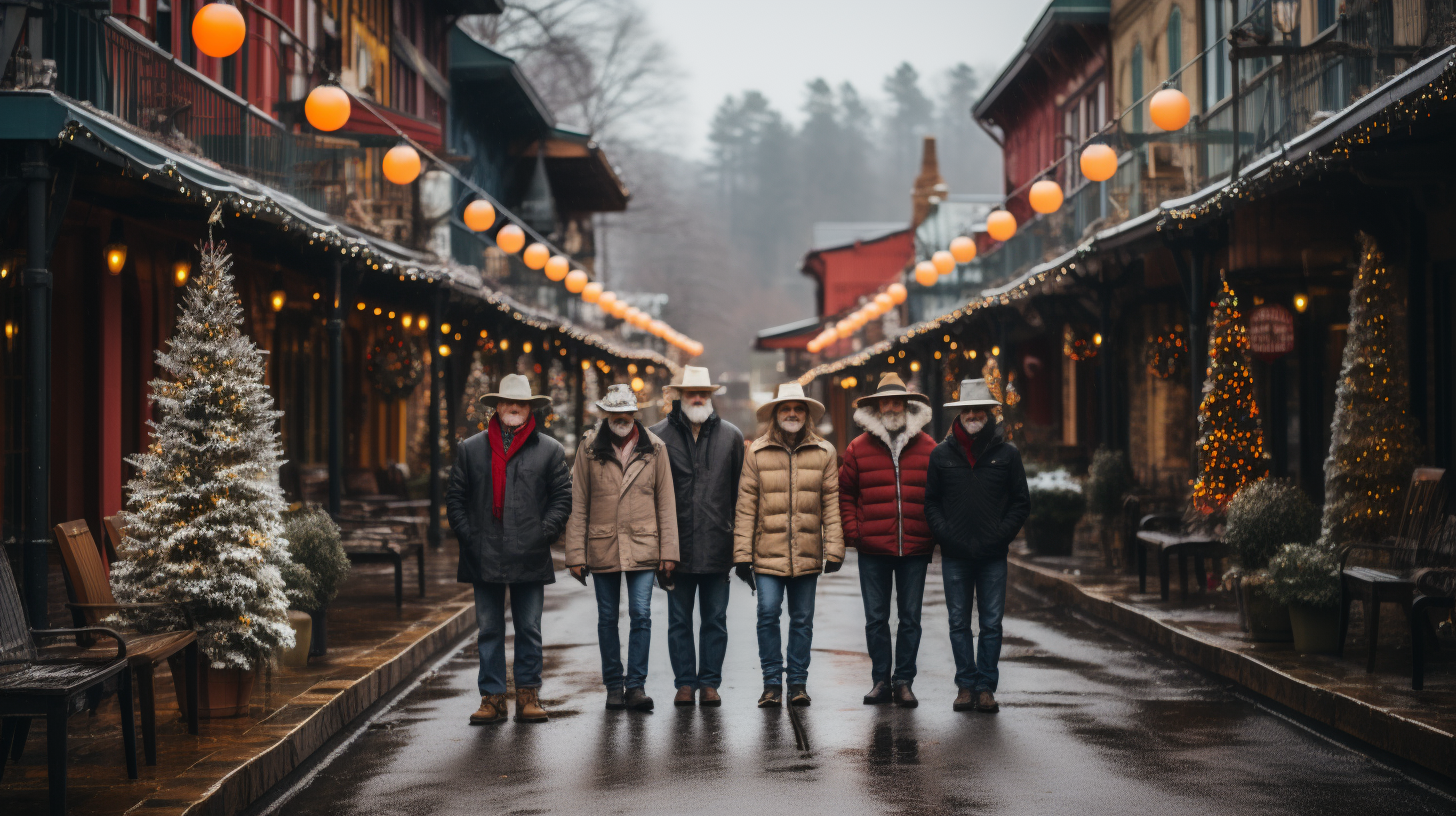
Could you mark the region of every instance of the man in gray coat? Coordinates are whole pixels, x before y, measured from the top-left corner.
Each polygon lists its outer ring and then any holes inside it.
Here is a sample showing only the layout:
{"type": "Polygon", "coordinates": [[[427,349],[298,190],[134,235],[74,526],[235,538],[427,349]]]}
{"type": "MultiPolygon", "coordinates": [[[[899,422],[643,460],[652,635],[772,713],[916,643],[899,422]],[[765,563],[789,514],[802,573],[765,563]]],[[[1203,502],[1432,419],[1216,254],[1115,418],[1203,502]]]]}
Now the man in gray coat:
{"type": "Polygon", "coordinates": [[[707,368],[685,366],[679,380],[668,386],[677,396],[669,416],[649,430],[665,443],[671,464],[678,525],[680,562],[675,573],[675,586],[668,593],[668,646],[677,688],[674,705],[691,707],[697,699],[704,706],[720,706],[719,688],[727,641],[726,619],[730,574],[733,564],[733,529],[739,480],[744,454],[744,437],[739,429],[716,414],[710,397],[721,388],[712,382],[707,368]],[[695,593],[700,605],[699,651],[695,654],[693,619],[695,593]]]}
{"type": "Polygon", "coordinates": [[[478,626],[480,708],[469,718],[472,725],[500,722],[506,717],[505,600],[509,591],[515,634],[514,674],[517,722],[544,722],[549,717],[539,701],[543,660],[541,624],[545,585],[555,581],[550,547],[562,533],[572,508],[571,479],[562,445],[539,430],[542,424],[534,412],[550,405],[549,396],[533,395],[527,378],[513,373],[502,378],[498,391],[479,398],[483,406],[496,409],[485,430],[460,442],[445,497],[450,525],[461,546],[457,581],[473,584],[478,626]]]}

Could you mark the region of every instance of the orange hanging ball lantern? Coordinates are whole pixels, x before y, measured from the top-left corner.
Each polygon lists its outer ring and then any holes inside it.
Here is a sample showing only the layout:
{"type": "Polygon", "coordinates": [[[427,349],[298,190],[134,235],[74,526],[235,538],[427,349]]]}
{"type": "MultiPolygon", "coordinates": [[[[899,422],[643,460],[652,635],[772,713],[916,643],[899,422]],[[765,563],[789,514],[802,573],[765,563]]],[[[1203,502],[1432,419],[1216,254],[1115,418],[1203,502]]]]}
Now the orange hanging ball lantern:
{"type": "Polygon", "coordinates": [[[1183,128],[1191,119],[1191,106],[1188,97],[1177,89],[1166,88],[1156,93],[1150,101],[1150,117],[1155,125],[1165,131],[1173,131],[1183,128]]]}
{"type": "Polygon", "coordinates": [[[914,275],[916,282],[923,286],[932,286],[939,280],[939,273],[934,264],[929,261],[921,261],[914,267],[914,275]]]}
{"type": "Polygon", "coordinates": [[[1028,196],[1029,202],[1034,211],[1043,214],[1049,214],[1057,211],[1061,206],[1064,199],[1063,192],[1059,184],[1052,180],[1044,179],[1034,183],[1029,190],[1028,196]]]}
{"type": "Polygon", "coordinates": [[[550,257],[550,252],[545,245],[538,243],[533,243],[526,248],[522,255],[522,260],[527,267],[533,270],[542,270],[547,264],[550,257]]]}
{"type": "Polygon", "coordinates": [[[976,257],[977,248],[974,240],[967,236],[959,236],[950,241],[949,252],[956,263],[968,263],[976,257]]]}
{"type": "Polygon", "coordinates": [[[328,132],[340,129],[350,118],[352,105],[348,95],[343,89],[335,85],[322,85],[313,89],[306,98],[304,109],[306,120],[317,130],[328,132]]]}
{"type": "Polygon", "coordinates": [[[660,338],[665,336],[668,329],[667,325],[659,319],[655,319],[650,321],[648,328],[649,333],[660,338]]]}
{"type": "Polygon", "coordinates": [[[403,185],[412,183],[419,175],[421,171],[421,160],[417,151],[411,146],[407,144],[398,144],[390,149],[385,155],[382,162],[382,169],[386,178],[394,184],[403,185]]]}
{"type": "Polygon", "coordinates": [[[1016,219],[1010,212],[1003,209],[994,211],[987,216],[987,232],[995,241],[1006,241],[1015,235],[1017,227],[1016,219]]]}
{"type": "Polygon", "coordinates": [[[199,50],[208,56],[218,58],[230,57],[241,48],[246,36],[246,25],[243,15],[235,6],[215,1],[203,6],[195,15],[192,26],[192,36],[199,50]]]}
{"type": "Polygon", "coordinates": [[[581,296],[582,300],[588,303],[598,303],[603,293],[603,287],[601,283],[597,282],[590,282],[582,289],[581,296]]]}
{"type": "Polygon", "coordinates": [[[613,317],[619,319],[625,319],[626,315],[630,308],[626,301],[619,298],[611,304],[611,313],[613,317]]]}
{"type": "Polygon", "coordinates": [[[599,294],[596,302],[599,308],[606,312],[611,313],[613,307],[617,301],[617,295],[611,291],[604,291],[599,294]]]}
{"type": "Polygon", "coordinates": [[[885,293],[890,296],[892,302],[896,305],[903,304],[908,296],[908,290],[901,282],[896,282],[889,285],[886,289],[885,293]]]}
{"type": "Polygon", "coordinates": [[[892,296],[887,293],[879,293],[874,299],[877,305],[877,309],[882,316],[893,308],[895,304],[892,296]]]}
{"type": "Polygon", "coordinates": [[[1101,182],[1112,178],[1116,174],[1118,159],[1115,150],[1106,144],[1093,144],[1085,148],[1080,156],[1079,163],[1082,174],[1088,179],[1095,182],[1101,182]]]}
{"type": "Polygon", "coordinates": [[[523,230],[515,224],[507,224],[498,231],[495,238],[498,248],[507,254],[514,254],[522,249],[525,243],[525,236],[523,230]]]}
{"type": "Polygon", "coordinates": [[[463,213],[463,220],[468,228],[476,232],[480,232],[488,229],[495,223],[496,211],[492,204],[488,201],[477,199],[467,205],[463,213]]]}
{"type": "Polygon", "coordinates": [[[931,261],[940,275],[947,275],[953,272],[957,264],[955,257],[949,251],[943,250],[939,250],[932,254],[931,261]]]}
{"type": "Polygon", "coordinates": [[[568,292],[575,294],[582,293],[589,281],[588,276],[586,272],[580,269],[569,272],[565,279],[565,287],[568,292]]]}
{"type": "Polygon", "coordinates": [[[547,260],[545,264],[544,271],[547,278],[554,282],[559,282],[565,279],[571,271],[569,260],[564,256],[560,255],[556,255],[547,260]]]}

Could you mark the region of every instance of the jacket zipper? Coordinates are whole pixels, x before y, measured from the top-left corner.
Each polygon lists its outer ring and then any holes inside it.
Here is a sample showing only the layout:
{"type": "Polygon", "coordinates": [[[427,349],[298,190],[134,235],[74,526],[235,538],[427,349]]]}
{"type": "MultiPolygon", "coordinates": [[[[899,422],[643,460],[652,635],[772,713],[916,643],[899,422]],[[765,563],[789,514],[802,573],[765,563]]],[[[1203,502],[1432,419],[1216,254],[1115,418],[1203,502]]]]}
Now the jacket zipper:
{"type": "Polygon", "coordinates": [[[795,534],[794,516],[796,495],[794,482],[795,478],[795,468],[796,448],[788,449],[789,457],[789,503],[787,524],[788,540],[789,576],[792,580],[795,576],[795,554],[793,550],[795,534]]]}
{"type": "Polygon", "coordinates": [[[898,457],[892,453],[892,461],[894,469],[896,486],[897,520],[898,554],[903,557],[903,517],[902,494],[900,468],[898,462],[898,457]]]}

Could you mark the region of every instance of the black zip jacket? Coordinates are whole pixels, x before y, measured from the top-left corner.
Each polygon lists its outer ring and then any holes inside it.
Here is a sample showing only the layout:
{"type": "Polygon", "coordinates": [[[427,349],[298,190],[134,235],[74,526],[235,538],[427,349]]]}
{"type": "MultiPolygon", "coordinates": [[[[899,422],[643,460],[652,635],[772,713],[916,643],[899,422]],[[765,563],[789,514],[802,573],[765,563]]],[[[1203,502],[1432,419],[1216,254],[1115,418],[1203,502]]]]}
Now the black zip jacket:
{"type": "Polygon", "coordinates": [[[1019,451],[1013,444],[1005,441],[998,424],[990,424],[974,437],[972,445],[976,461],[972,468],[952,429],[931,453],[927,481],[925,514],[935,541],[941,548],[942,557],[978,560],[1005,559],[1009,547],[1029,515],[1030,506],[1028,486],[1019,451]]]}
{"type": "Polygon", "coordinates": [[[733,566],[733,531],[739,482],[745,452],[743,435],[737,427],[714,414],[702,424],[696,441],[679,402],[675,401],[673,410],[668,417],[650,428],[651,432],[663,440],[668,452],[673,478],[679,537],[679,572],[690,574],[727,573],[733,566]]]}

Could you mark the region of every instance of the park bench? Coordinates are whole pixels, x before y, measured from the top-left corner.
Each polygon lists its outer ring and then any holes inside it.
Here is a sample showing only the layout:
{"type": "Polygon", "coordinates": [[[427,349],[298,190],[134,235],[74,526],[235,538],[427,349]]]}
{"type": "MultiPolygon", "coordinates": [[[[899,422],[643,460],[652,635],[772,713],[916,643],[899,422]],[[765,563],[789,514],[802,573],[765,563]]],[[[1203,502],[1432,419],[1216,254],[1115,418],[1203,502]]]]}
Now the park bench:
{"type": "Polygon", "coordinates": [[[1188,562],[1191,557],[1200,592],[1207,592],[1206,558],[1216,570],[1218,562],[1229,557],[1228,547],[1214,536],[1182,532],[1182,515],[1171,513],[1155,513],[1136,517],[1141,507],[1136,497],[1129,497],[1124,503],[1124,512],[1128,514],[1129,529],[1127,535],[1128,546],[1135,550],[1140,593],[1146,593],[1149,553],[1156,559],[1160,585],[1160,599],[1165,602],[1170,599],[1171,559],[1177,558],[1180,599],[1185,603],[1188,599],[1188,562]],[[1136,524],[1132,523],[1131,518],[1137,518],[1136,524]]]}
{"type": "Polygon", "coordinates": [[[1456,609],[1456,516],[1448,515],[1428,560],[1433,566],[1418,568],[1413,575],[1416,588],[1412,603],[1411,628],[1413,657],[1412,689],[1423,690],[1426,640],[1430,634],[1430,623],[1426,610],[1435,608],[1456,609]]]}
{"type": "Polygon", "coordinates": [[[138,779],[138,774],[132,706],[132,691],[126,642],[118,632],[100,627],[37,630],[30,628],[7,559],[0,556],[0,724],[0,775],[7,760],[19,758],[31,720],[40,717],[46,721],[49,806],[52,816],[63,816],[67,811],[67,721],[71,715],[86,709],[88,695],[99,698],[99,690],[110,681],[116,680],[125,760],[129,779],[138,779]],[[93,648],[80,653],[40,648],[45,640],[79,636],[111,638],[116,644],[115,650],[93,648]]]}
{"type": "Polygon", "coordinates": [[[373,516],[340,514],[332,518],[341,528],[343,549],[352,564],[387,563],[393,565],[395,598],[397,609],[403,605],[403,565],[406,558],[413,556],[417,565],[419,596],[426,596],[425,542],[423,528],[425,519],[418,517],[373,516]]]}

